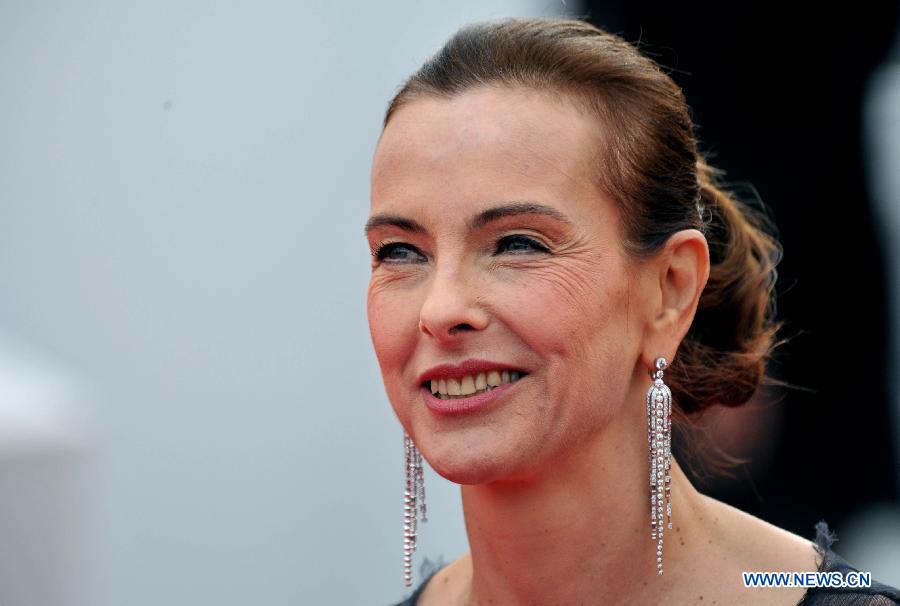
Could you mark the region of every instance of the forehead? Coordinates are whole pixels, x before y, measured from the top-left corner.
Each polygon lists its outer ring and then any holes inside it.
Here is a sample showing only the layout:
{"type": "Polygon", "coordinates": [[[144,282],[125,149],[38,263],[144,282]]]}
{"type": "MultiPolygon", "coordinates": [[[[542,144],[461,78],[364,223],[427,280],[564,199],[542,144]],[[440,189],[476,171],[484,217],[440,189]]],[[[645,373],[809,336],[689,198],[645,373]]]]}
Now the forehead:
{"type": "Polygon", "coordinates": [[[596,165],[601,138],[599,121],[581,109],[568,97],[522,88],[485,88],[471,90],[448,99],[426,96],[407,103],[394,113],[379,142],[372,167],[372,209],[413,203],[474,204],[517,198],[564,203],[595,192],[596,165]]]}

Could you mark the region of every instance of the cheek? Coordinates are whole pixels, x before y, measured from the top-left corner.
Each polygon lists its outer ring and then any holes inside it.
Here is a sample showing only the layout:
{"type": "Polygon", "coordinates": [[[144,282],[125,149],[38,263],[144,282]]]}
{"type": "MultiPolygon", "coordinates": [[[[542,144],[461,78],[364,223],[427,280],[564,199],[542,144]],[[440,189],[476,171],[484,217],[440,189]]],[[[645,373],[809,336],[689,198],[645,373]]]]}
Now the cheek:
{"type": "Polygon", "coordinates": [[[392,384],[402,379],[401,373],[414,348],[418,322],[417,305],[410,293],[383,288],[377,283],[373,281],[370,285],[367,297],[367,314],[372,342],[388,391],[392,389],[392,384]]]}
{"type": "Polygon", "coordinates": [[[548,413],[560,417],[555,424],[566,424],[573,419],[587,428],[602,424],[625,397],[631,374],[633,347],[629,324],[629,281],[623,268],[613,262],[594,263],[569,261],[532,269],[516,288],[515,309],[510,309],[509,316],[515,318],[516,330],[533,350],[544,360],[547,399],[552,403],[548,413]]]}
{"type": "MultiPolygon", "coordinates": [[[[589,356],[599,347],[610,345],[612,340],[621,340],[627,313],[627,277],[614,265],[569,259],[564,263],[532,268],[516,288],[515,313],[521,326],[531,326],[532,338],[541,341],[541,350],[549,347],[569,356],[589,356]]],[[[568,362],[576,362],[577,358],[568,362]]]]}

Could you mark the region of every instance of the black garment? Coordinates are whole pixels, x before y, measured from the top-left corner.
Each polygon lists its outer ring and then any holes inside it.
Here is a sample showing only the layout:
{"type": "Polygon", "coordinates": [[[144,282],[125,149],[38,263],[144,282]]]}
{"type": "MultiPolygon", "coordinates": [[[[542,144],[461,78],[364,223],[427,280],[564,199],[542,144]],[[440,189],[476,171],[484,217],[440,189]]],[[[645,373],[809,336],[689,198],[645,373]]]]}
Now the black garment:
{"type": "MultiPolygon", "coordinates": [[[[797,606],[900,606],[900,589],[880,583],[873,579],[870,588],[809,588],[797,606]]],[[[835,538],[824,521],[820,521],[816,526],[815,543],[819,552],[823,557],[818,567],[819,572],[840,571],[844,576],[849,571],[860,571],[848,563],[840,556],[830,549],[835,538]]],[[[409,597],[393,606],[415,606],[426,585],[436,573],[443,569],[442,565],[431,572],[409,597]]]]}
{"type": "MultiPolygon", "coordinates": [[[[796,606],[898,606],[900,602],[900,589],[880,583],[873,578],[869,588],[809,588],[803,598],[796,606]]],[[[840,556],[830,549],[835,539],[824,521],[820,521],[816,526],[816,535],[815,542],[820,554],[823,554],[823,559],[818,568],[820,572],[840,571],[844,576],[848,571],[860,571],[848,563],[840,556]]]]}

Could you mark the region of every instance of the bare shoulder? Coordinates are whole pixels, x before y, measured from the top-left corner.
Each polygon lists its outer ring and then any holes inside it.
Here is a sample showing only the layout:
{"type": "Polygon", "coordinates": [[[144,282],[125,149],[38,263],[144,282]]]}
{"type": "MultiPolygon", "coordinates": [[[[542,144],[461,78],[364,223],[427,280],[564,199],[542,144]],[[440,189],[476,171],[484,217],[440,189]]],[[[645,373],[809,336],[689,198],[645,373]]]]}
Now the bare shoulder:
{"type": "Polygon", "coordinates": [[[467,552],[437,572],[427,584],[419,598],[417,606],[446,606],[464,603],[465,593],[472,576],[471,554],[467,552]]]}
{"type": "Polygon", "coordinates": [[[815,572],[820,562],[820,557],[813,542],[720,501],[703,495],[699,509],[708,548],[696,564],[700,567],[716,571],[715,578],[706,578],[706,585],[712,594],[721,596],[728,604],[790,606],[796,605],[806,592],[804,588],[744,588],[742,573],[758,571],[815,572]]]}
{"type": "Polygon", "coordinates": [[[796,572],[816,571],[819,563],[818,553],[812,541],[779,527],[713,498],[704,496],[703,501],[710,535],[727,552],[733,554],[736,560],[747,570],[780,570],[796,572]]]}

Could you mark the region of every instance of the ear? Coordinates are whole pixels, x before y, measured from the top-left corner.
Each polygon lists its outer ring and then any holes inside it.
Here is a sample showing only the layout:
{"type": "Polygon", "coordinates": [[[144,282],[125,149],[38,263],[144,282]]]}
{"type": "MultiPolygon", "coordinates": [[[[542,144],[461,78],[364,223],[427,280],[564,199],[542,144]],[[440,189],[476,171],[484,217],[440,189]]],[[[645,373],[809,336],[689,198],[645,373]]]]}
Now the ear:
{"type": "Polygon", "coordinates": [[[703,234],[695,229],[686,229],[673,234],[652,264],[654,268],[653,279],[650,284],[651,291],[649,300],[654,302],[649,312],[650,321],[646,328],[643,360],[647,368],[654,368],[656,357],[663,356],[671,365],[679,345],[688,331],[695,316],[700,296],[708,280],[710,268],[708,244],[703,234]]]}

